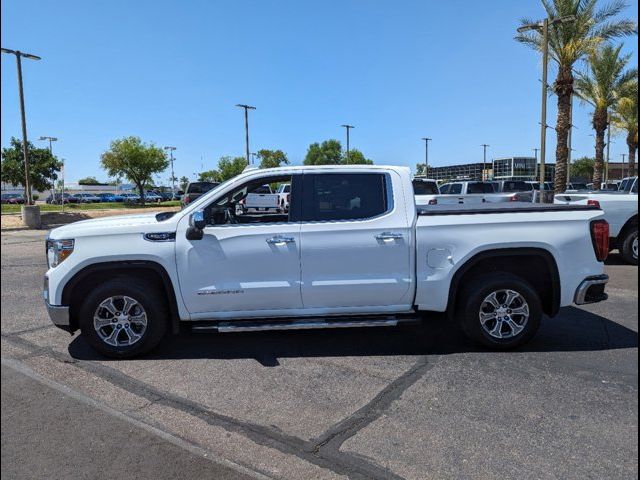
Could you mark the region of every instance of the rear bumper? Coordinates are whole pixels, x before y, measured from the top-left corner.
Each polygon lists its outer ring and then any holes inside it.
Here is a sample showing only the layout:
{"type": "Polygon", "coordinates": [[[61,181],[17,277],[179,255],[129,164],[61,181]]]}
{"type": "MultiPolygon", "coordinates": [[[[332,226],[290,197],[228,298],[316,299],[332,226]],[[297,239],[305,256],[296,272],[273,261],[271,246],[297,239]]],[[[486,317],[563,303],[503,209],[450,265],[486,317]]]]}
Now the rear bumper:
{"type": "Polygon", "coordinates": [[[604,292],[606,284],[609,280],[608,275],[602,274],[604,275],[590,276],[583,280],[575,292],[574,301],[575,304],[580,305],[600,302],[608,299],[608,295],[604,292]]]}

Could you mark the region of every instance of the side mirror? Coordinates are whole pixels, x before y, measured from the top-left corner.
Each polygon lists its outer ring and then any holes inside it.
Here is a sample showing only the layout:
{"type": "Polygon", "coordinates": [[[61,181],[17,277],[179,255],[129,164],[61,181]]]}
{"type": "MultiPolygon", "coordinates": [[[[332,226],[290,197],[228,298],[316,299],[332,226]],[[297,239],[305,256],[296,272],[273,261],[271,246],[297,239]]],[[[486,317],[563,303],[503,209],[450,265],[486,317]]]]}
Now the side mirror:
{"type": "Polygon", "coordinates": [[[203,210],[198,210],[191,215],[189,221],[190,227],[187,229],[186,236],[188,240],[202,240],[204,232],[203,231],[206,226],[206,222],[204,212],[203,210]]]}
{"type": "Polygon", "coordinates": [[[197,228],[195,229],[203,230],[206,226],[206,222],[204,212],[203,210],[198,210],[192,214],[190,220],[190,224],[191,226],[197,228]]]}

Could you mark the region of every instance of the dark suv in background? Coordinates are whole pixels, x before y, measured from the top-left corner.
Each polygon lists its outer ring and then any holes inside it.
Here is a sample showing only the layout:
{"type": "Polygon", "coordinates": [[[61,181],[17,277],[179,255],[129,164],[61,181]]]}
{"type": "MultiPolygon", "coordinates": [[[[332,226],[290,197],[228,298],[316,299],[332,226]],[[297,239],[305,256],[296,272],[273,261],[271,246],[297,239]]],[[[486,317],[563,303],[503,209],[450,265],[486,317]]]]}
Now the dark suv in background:
{"type": "Polygon", "coordinates": [[[206,193],[214,188],[220,184],[219,182],[208,182],[193,182],[189,183],[185,191],[181,198],[181,202],[182,208],[202,195],[206,193]]]}

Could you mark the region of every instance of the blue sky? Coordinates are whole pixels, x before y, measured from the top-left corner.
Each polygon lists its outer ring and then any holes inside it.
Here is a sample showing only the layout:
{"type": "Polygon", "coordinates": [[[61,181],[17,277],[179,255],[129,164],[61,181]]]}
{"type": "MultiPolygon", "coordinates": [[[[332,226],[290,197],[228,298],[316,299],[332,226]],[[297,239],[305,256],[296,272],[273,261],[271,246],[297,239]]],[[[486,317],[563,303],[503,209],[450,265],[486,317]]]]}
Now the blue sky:
{"type": "MultiPolygon", "coordinates": [[[[490,143],[489,156],[532,155],[539,142],[540,56],[512,40],[519,18],[543,16],[539,1],[367,1],[363,0],[281,1],[132,1],[112,0],[107,2],[3,0],[1,46],[41,55],[42,62],[25,60],[23,65],[29,138],[33,141],[43,134],[60,137],[53,149],[67,162],[67,180],[93,175],[106,180],[98,159],[113,138],[136,134],[146,141],[176,146],[176,174],[180,176],[215,167],[220,155],[244,155],[244,128],[242,111],[233,105],[246,102],[258,107],[251,115],[251,150],[281,148],[295,165],[301,163],[310,142],[344,138],[343,122],[352,124],[351,145],[379,164],[414,165],[424,159],[423,136],[431,136],[430,164],[443,165],[482,160],[482,143],[490,143]]],[[[15,64],[13,57],[2,55],[1,144],[6,147],[11,136],[20,136],[15,64]]],[[[578,106],[575,112],[574,157],[593,153],[588,106],[578,106]]],[[[627,150],[622,136],[612,146],[612,160],[627,150]]],[[[626,42],[637,66],[636,38],[626,42]]],[[[555,151],[554,131],[549,132],[550,161],[555,151]]],[[[551,98],[549,123],[555,123],[555,98],[551,98]]],[[[637,2],[627,9],[627,16],[637,18],[637,2]]]]}

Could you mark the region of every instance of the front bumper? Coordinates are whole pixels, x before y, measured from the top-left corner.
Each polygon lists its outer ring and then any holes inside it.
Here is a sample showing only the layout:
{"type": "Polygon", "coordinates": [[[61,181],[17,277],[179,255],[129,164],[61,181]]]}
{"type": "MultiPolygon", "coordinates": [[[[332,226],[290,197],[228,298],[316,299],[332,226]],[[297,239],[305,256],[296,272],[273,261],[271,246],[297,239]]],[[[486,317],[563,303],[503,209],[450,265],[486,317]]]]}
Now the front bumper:
{"type": "Polygon", "coordinates": [[[581,305],[599,302],[607,300],[608,296],[604,291],[606,285],[609,280],[608,275],[602,274],[604,275],[591,276],[583,280],[577,289],[574,298],[574,304],[581,305]]]}
{"type": "Polygon", "coordinates": [[[68,306],[60,306],[52,305],[45,301],[47,312],[53,324],[58,327],[66,331],[71,331],[69,308],[68,306]]]}

